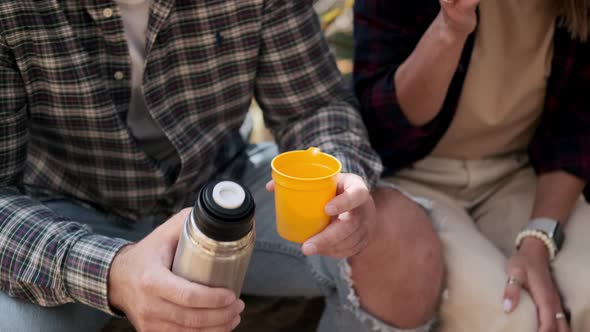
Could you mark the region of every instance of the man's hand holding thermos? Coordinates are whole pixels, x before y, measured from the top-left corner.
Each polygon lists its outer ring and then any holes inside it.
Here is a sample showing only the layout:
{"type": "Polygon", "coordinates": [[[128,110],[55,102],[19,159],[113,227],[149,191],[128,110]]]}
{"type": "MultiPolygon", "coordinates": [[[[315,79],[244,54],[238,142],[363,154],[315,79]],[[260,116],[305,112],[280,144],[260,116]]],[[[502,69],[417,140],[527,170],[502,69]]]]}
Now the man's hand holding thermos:
{"type": "Polygon", "coordinates": [[[114,309],[122,311],[139,332],[157,331],[189,331],[220,332],[233,330],[240,322],[240,314],[244,308],[244,304],[232,291],[222,288],[212,288],[189,281],[172,273],[171,269],[179,238],[184,225],[192,209],[184,209],[155,230],[140,242],[124,247],[116,256],[110,269],[108,292],[110,304],[114,309]]]}

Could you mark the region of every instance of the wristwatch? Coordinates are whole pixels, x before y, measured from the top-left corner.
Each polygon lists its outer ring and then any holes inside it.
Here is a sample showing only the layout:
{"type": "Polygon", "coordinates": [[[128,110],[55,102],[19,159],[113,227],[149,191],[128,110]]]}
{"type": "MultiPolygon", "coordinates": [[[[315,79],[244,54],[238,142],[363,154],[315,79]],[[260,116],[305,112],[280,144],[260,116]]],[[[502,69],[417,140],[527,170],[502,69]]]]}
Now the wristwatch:
{"type": "Polygon", "coordinates": [[[559,222],[555,220],[548,218],[536,218],[531,220],[524,230],[527,231],[535,231],[540,232],[547,236],[553,243],[558,252],[562,246],[565,239],[565,235],[559,222]]]}

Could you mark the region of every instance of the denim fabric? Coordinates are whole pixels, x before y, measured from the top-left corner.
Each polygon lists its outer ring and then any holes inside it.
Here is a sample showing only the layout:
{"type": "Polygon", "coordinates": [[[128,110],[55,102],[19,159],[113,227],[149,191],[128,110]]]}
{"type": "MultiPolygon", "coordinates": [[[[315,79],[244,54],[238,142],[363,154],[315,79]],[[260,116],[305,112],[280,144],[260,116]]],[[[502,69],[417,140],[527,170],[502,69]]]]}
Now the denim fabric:
{"type": "MultiPolygon", "coordinates": [[[[318,330],[324,332],[348,331],[352,332],[375,331],[401,331],[387,325],[363,311],[353,290],[349,266],[345,260],[338,260],[319,256],[305,257],[301,252],[300,245],[288,242],[278,236],[275,225],[273,195],[265,190],[265,183],[270,180],[270,161],[277,153],[276,145],[269,143],[248,146],[223,173],[221,177],[230,178],[239,177],[242,183],[250,189],[256,201],[256,224],[257,240],[256,245],[243,290],[244,294],[264,296],[302,296],[309,297],[324,296],[326,300],[326,307],[318,330]]],[[[0,331],[55,332],[83,331],[88,332],[99,331],[108,320],[108,316],[98,311],[79,304],[69,304],[57,308],[47,309],[9,298],[4,293],[0,293],[0,331]]],[[[118,237],[135,241],[142,238],[163,221],[161,217],[155,217],[135,222],[112,218],[92,208],[74,201],[60,198],[43,202],[56,212],[68,218],[87,224],[95,231],[104,235],[118,237]]],[[[424,332],[428,330],[428,325],[411,331],[424,332]]]]}

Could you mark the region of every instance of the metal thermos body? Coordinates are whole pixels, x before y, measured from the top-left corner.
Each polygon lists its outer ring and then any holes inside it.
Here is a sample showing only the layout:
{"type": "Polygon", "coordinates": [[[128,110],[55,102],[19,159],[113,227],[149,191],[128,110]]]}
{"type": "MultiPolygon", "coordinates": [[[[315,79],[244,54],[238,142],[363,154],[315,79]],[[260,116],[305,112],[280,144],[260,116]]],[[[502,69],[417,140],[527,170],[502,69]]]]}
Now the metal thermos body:
{"type": "Polygon", "coordinates": [[[239,297],[254,247],[255,240],[254,213],[255,207],[253,199],[249,191],[239,184],[229,181],[215,181],[207,184],[201,189],[196,203],[184,224],[180,237],[175,256],[172,269],[173,273],[193,282],[212,287],[216,287],[231,289],[239,297]]]}

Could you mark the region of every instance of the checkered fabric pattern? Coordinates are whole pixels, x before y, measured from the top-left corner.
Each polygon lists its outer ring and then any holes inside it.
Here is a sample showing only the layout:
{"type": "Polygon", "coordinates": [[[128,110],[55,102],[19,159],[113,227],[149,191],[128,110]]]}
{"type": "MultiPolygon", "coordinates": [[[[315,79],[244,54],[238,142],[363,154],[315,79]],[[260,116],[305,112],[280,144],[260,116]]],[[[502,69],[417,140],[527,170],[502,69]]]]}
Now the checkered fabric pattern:
{"type": "Polygon", "coordinates": [[[148,109],[179,154],[182,166],[173,173],[168,173],[138,147],[125,122],[130,96],[130,62],[120,14],[113,0],[2,0],[0,4],[0,197],[0,289],[12,296],[49,306],[78,301],[108,312],[107,280],[110,262],[126,241],[98,236],[74,221],[63,219],[30,197],[72,197],[117,215],[136,220],[155,213],[171,213],[184,206],[186,200],[207,180],[217,173],[215,162],[221,147],[237,133],[254,96],[264,112],[265,120],[283,150],[316,146],[340,158],[346,171],[359,174],[370,184],[375,183],[381,171],[380,161],[369,145],[354,99],[347,90],[322,35],[310,1],[256,0],[153,0],[147,35],[147,58],[143,83],[148,109]]]}

